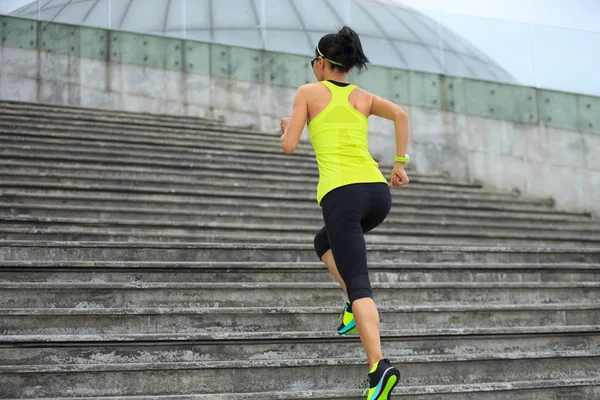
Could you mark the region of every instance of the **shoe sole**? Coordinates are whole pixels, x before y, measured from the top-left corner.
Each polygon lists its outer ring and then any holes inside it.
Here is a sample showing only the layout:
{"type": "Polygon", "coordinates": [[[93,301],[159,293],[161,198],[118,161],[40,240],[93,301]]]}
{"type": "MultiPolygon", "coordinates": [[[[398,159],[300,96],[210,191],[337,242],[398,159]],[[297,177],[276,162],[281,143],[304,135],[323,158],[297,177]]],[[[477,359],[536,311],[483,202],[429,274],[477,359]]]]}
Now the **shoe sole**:
{"type": "Polygon", "coordinates": [[[383,389],[373,400],[388,400],[389,398],[388,396],[397,384],[400,377],[400,373],[398,369],[392,367],[385,372],[383,378],[385,385],[383,389]],[[386,376],[388,377],[386,382],[386,376]]]}
{"type": "Polygon", "coordinates": [[[345,326],[343,329],[337,331],[341,335],[343,335],[358,332],[354,320],[352,320],[350,325],[345,326]]]}
{"type": "Polygon", "coordinates": [[[341,335],[345,335],[354,334],[358,332],[356,327],[354,328],[353,328],[348,331],[344,332],[339,332],[339,331],[337,332],[341,335]]]}

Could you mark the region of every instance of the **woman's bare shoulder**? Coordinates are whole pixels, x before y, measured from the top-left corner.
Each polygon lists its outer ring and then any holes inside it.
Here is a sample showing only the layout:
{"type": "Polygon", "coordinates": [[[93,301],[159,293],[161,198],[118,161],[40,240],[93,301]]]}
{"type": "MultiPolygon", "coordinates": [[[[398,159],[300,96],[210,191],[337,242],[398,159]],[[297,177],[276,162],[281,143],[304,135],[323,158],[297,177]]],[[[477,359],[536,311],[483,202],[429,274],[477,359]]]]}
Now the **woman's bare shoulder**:
{"type": "Polygon", "coordinates": [[[310,83],[303,85],[298,89],[304,91],[309,91],[319,90],[324,87],[321,83],[316,82],[314,83],[310,83]]]}
{"type": "Polygon", "coordinates": [[[352,93],[353,97],[362,103],[367,103],[371,104],[373,100],[374,96],[374,95],[358,86],[356,88],[352,93]]]}
{"type": "Polygon", "coordinates": [[[371,96],[373,95],[364,89],[360,87],[355,85],[356,87],[355,91],[360,94],[364,96],[371,96]]]}

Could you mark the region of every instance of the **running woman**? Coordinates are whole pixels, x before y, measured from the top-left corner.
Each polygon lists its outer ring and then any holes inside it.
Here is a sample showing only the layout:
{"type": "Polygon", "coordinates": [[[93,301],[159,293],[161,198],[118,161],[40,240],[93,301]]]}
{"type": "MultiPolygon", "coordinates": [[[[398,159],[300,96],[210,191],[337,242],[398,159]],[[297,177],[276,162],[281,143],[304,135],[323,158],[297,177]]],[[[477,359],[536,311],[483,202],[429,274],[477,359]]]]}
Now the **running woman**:
{"type": "Polygon", "coordinates": [[[339,334],[358,332],[370,365],[367,400],[387,400],[400,377],[399,370],[383,357],[380,340],[379,314],[373,298],[368,272],[366,247],[364,235],[382,223],[391,209],[391,196],[388,184],[368,150],[368,117],[374,115],[393,121],[395,126],[396,148],[395,165],[391,173],[390,186],[395,187],[406,185],[409,181],[405,168],[408,158],[406,151],[409,134],[409,124],[407,114],[396,105],[347,82],[347,75],[351,69],[362,70],[369,61],[363,51],[359,36],[350,28],[345,26],[336,33],[325,35],[318,43],[311,65],[318,83],[304,85],[298,89],[293,106],[292,116],[281,120],[281,146],[286,153],[291,154],[299,143],[304,126],[308,123],[308,131],[318,164],[319,178],[317,189],[317,200],[322,209],[325,226],[316,234],[314,245],[318,256],[342,287],[348,298],[342,314],[342,323],[338,329],[339,334]]]}

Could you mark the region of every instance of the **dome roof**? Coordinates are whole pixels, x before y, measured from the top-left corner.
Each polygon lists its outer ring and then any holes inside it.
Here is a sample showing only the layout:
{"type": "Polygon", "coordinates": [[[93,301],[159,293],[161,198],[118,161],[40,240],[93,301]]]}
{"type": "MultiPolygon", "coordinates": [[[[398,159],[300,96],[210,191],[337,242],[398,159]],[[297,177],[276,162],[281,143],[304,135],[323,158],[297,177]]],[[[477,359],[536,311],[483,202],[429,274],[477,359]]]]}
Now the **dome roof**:
{"type": "Polygon", "coordinates": [[[365,52],[373,64],[477,79],[507,82],[515,81],[505,70],[465,39],[424,14],[395,2],[378,0],[41,0],[39,4],[35,1],[15,11],[12,15],[35,19],[39,16],[43,20],[184,38],[195,40],[312,56],[317,42],[323,35],[333,32],[337,27],[348,24],[360,34],[365,52]]]}

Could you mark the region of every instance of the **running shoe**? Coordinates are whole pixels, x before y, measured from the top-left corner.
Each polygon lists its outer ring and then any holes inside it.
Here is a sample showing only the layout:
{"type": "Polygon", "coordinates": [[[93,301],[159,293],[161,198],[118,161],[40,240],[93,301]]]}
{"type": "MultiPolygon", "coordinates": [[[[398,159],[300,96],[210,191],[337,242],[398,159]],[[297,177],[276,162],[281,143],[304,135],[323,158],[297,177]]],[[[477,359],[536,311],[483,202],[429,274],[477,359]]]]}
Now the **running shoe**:
{"type": "Polygon", "coordinates": [[[367,395],[367,400],[388,400],[392,391],[400,378],[400,374],[399,370],[391,365],[389,359],[382,359],[372,368],[367,378],[368,388],[366,386],[363,395],[367,395]]]}
{"type": "Polygon", "coordinates": [[[357,329],[352,311],[352,307],[350,301],[347,301],[345,305],[344,309],[339,318],[342,322],[338,328],[338,333],[341,335],[357,333],[357,329]]]}

